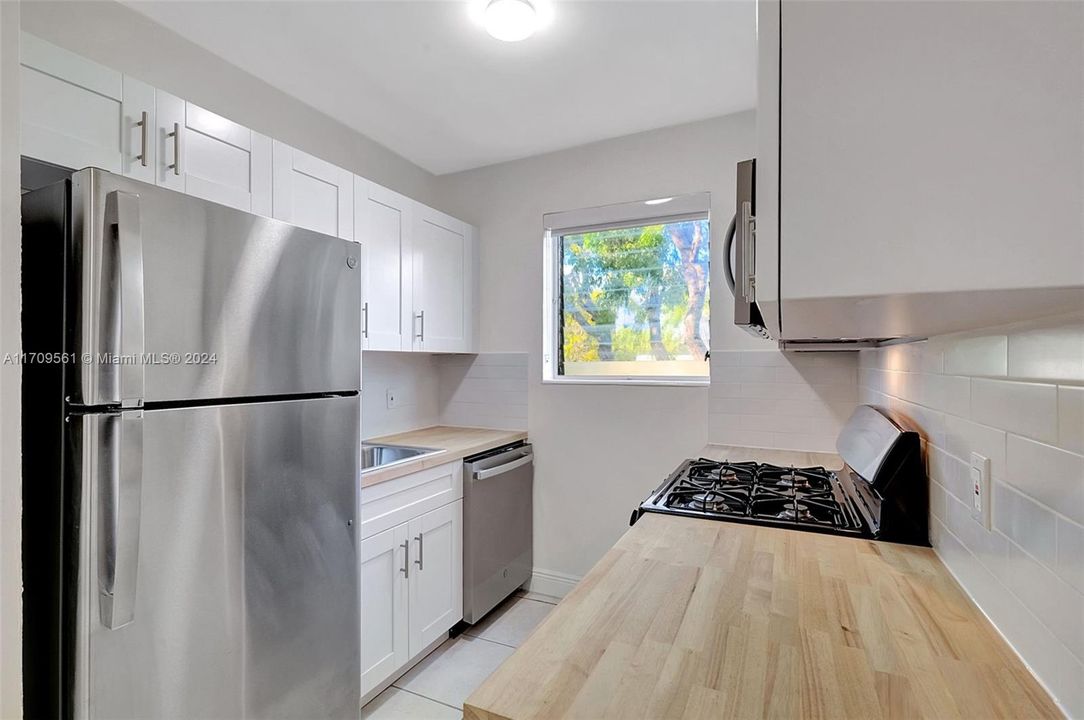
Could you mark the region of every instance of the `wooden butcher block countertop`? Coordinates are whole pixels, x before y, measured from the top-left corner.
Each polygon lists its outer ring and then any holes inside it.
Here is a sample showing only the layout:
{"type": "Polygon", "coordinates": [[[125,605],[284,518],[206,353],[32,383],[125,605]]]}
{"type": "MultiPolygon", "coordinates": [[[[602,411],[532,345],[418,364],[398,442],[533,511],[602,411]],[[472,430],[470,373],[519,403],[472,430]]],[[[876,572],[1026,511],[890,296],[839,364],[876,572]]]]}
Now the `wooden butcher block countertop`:
{"type": "MultiPolygon", "coordinates": [[[[995,718],[1062,717],[1057,707],[976,606],[970,602],[931,549],[719,521],[645,513],[529,637],[465,702],[465,717],[472,720],[675,718],[995,718]]],[[[790,462],[758,451],[748,459],[728,448],[714,448],[729,458],[790,462]]]]}
{"type": "Polygon", "coordinates": [[[387,467],[364,472],[361,476],[361,487],[367,487],[431,467],[435,467],[514,442],[525,439],[528,434],[524,431],[442,426],[435,426],[427,428],[364,440],[368,443],[378,443],[436,448],[443,451],[387,467]]]}

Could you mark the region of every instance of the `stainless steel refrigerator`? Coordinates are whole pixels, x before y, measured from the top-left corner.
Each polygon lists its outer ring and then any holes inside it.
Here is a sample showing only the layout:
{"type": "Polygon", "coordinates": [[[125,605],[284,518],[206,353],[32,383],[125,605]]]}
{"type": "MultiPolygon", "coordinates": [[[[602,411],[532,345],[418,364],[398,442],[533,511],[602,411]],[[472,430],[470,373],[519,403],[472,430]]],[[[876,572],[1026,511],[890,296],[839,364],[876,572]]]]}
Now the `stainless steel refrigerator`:
{"type": "Polygon", "coordinates": [[[360,645],[356,523],[359,472],[360,276],[358,245],[90,168],[69,180],[23,195],[23,309],[25,689],[27,717],[122,718],[356,718],[359,709],[360,645]]]}

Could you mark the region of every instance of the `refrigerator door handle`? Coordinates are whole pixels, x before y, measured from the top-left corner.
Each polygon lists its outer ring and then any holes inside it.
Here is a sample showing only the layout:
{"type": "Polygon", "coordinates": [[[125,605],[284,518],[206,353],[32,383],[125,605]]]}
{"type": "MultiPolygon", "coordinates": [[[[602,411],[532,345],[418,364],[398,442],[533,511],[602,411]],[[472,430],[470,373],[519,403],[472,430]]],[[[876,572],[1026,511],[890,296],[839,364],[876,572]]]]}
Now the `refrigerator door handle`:
{"type": "Polygon", "coordinates": [[[87,422],[95,424],[91,439],[96,435],[97,458],[94,467],[99,502],[98,541],[98,579],[101,623],[108,629],[118,629],[132,622],[134,617],[140,532],[143,443],[143,410],[134,410],[113,414],[86,417],[87,422]]]}
{"type": "MultiPolygon", "coordinates": [[[[140,224],[139,195],[121,191],[112,191],[106,197],[106,218],[116,244],[114,256],[117,262],[118,296],[120,315],[120,323],[116,333],[115,344],[119,357],[116,367],[120,405],[125,408],[142,406],[144,391],[144,288],[143,249],[140,224]]],[[[113,372],[107,362],[102,369],[107,372],[113,372]]]]}

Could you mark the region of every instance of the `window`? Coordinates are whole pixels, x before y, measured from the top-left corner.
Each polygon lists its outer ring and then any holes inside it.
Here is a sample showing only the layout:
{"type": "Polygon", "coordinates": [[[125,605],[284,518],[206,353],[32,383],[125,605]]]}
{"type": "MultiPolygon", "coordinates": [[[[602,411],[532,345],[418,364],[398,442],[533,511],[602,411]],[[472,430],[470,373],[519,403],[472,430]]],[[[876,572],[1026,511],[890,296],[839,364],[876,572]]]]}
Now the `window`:
{"type": "Polygon", "coordinates": [[[630,204],[547,216],[547,225],[564,220],[565,227],[550,227],[547,232],[549,267],[547,289],[548,324],[547,379],[607,382],[706,382],[708,375],[710,298],[709,287],[710,230],[706,194],[630,204]],[[685,210],[663,214],[660,210],[685,210]],[[574,226],[566,224],[573,220],[581,220],[574,226]]]}

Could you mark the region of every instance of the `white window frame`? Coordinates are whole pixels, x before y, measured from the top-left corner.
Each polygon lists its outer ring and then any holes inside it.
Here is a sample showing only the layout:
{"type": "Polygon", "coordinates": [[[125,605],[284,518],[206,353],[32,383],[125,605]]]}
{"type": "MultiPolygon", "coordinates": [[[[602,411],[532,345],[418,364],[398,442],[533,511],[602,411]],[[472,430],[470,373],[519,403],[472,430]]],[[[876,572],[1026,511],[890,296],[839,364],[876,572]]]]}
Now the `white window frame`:
{"type": "Polygon", "coordinates": [[[560,311],[561,264],[557,260],[561,236],[597,230],[670,223],[694,219],[708,219],[710,224],[710,192],[699,192],[670,198],[661,203],[657,201],[640,201],[572,211],[546,214],[544,218],[543,253],[543,350],[542,357],[543,383],[578,385],[629,385],[703,387],[710,384],[710,376],[696,377],[636,375],[569,376],[558,374],[560,349],[558,315],[560,311]]]}

